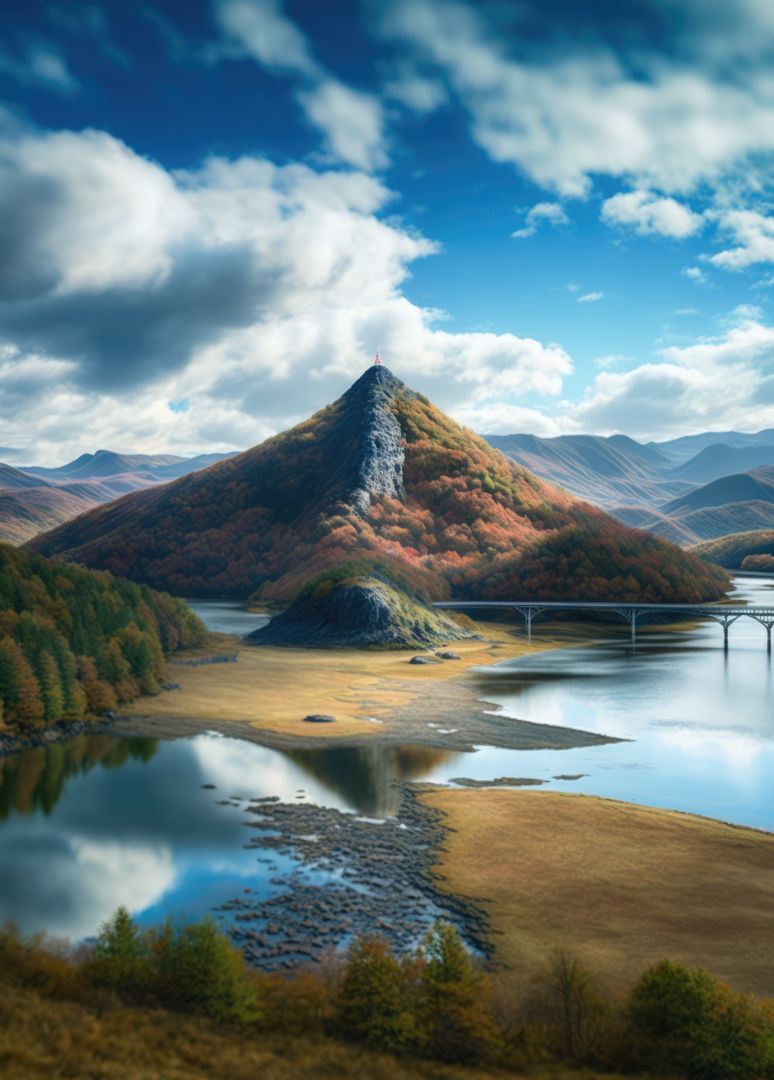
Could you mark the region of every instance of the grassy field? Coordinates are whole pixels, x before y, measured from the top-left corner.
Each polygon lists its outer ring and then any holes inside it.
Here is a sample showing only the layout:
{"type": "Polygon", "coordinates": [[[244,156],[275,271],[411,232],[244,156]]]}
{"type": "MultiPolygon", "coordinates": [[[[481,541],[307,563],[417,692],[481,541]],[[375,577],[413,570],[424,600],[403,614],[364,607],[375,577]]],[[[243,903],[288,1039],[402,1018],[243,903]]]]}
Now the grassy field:
{"type": "Polygon", "coordinates": [[[774,972],[770,944],[774,939],[774,835],[730,826],[713,820],[578,795],[512,790],[431,790],[422,798],[445,813],[451,830],[438,867],[446,889],[481,902],[491,920],[497,959],[508,966],[515,985],[522,985],[542,966],[553,949],[565,949],[579,957],[613,989],[626,988],[650,964],[666,957],[702,966],[738,989],[774,997],[774,972]]]}
{"type": "Polygon", "coordinates": [[[548,627],[528,646],[521,627],[487,622],[479,627],[486,640],[455,642],[452,647],[461,660],[421,666],[410,665],[411,651],[276,648],[248,646],[235,637],[213,633],[203,647],[183,654],[186,659],[223,653],[237,653],[239,662],[188,667],[176,662],[169,665],[169,678],[182,688],[143,699],[121,710],[130,716],[154,716],[183,720],[240,722],[283,735],[334,738],[385,734],[392,711],[430,693],[438,682],[449,682],[474,666],[491,664],[508,657],[598,638],[599,628],[570,624],[564,627],[548,627]],[[316,727],[302,721],[310,712],[335,715],[337,724],[316,727]],[[371,723],[365,716],[384,720],[384,725],[371,723]]]}

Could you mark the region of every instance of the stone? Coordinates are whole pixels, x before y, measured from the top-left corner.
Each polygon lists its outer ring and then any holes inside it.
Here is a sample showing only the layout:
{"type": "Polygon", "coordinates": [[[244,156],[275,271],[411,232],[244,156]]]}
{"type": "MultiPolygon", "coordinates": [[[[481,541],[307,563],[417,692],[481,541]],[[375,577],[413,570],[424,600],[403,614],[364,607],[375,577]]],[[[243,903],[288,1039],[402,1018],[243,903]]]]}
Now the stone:
{"type": "Polygon", "coordinates": [[[309,714],[303,718],[306,723],[332,723],[336,722],[335,717],[325,714],[309,714]]]}

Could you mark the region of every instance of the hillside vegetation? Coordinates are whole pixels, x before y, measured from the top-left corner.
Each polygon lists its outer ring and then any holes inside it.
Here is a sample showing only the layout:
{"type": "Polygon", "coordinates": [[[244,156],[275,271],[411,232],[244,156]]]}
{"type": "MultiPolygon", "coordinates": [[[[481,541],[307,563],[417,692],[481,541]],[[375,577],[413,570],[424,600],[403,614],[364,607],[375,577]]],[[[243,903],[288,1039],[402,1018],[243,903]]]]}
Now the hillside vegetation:
{"type": "Polygon", "coordinates": [[[718,539],[705,541],[694,546],[692,551],[701,558],[729,569],[747,569],[768,571],[774,569],[774,529],[755,530],[736,532],[722,536],[718,539]]]}
{"type": "Polygon", "coordinates": [[[101,567],[180,595],[256,595],[262,599],[289,601],[310,576],[350,558],[377,562],[419,595],[438,599],[448,595],[491,598],[528,595],[555,598],[697,601],[721,598],[727,585],[724,573],[654,537],[627,528],[596,509],[543,482],[452,421],[383,368],[371,368],[337,401],[305,422],[244,453],[161,488],[139,492],[95,510],[31,542],[35,550],[101,567]]]}
{"type": "Polygon", "coordinates": [[[6,1077],[60,1076],[192,1078],[210,1076],[241,1078],[368,1077],[377,1080],[423,1077],[445,1080],[508,1076],[603,1079],[624,1074],[690,1080],[770,1080],[774,1075],[774,1016],[770,1004],[734,992],[703,970],[665,961],[647,970],[625,996],[613,997],[571,956],[562,952],[546,959],[545,971],[526,996],[515,998],[471,960],[451,926],[436,923],[415,955],[397,958],[381,938],[355,939],[345,959],[286,978],[251,973],[211,920],[185,925],[170,922],[142,934],[123,908],[100,931],[93,948],[71,956],[20,940],[11,930],[0,934],[0,1067],[6,1077]]]}
{"type": "Polygon", "coordinates": [[[74,720],[114,708],[118,702],[132,700],[140,694],[157,692],[164,672],[164,654],[197,643],[204,635],[204,627],[183,601],[155,592],[146,586],[114,579],[109,573],[91,571],[23,553],[7,545],[0,545],[0,722],[26,725],[63,719],[74,720]]]}

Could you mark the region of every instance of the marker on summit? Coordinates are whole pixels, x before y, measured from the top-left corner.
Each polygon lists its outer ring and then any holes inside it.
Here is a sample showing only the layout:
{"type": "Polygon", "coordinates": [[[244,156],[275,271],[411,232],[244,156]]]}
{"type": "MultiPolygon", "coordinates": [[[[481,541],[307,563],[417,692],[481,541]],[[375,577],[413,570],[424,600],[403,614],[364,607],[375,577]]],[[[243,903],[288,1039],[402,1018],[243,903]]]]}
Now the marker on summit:
{"type": "Polygon", "coordinates": [[[375,356],[373,363],[374,363],[374,366],[381,366],[383,362],[382,361],[379,350],[377,350],[375,356]]]}

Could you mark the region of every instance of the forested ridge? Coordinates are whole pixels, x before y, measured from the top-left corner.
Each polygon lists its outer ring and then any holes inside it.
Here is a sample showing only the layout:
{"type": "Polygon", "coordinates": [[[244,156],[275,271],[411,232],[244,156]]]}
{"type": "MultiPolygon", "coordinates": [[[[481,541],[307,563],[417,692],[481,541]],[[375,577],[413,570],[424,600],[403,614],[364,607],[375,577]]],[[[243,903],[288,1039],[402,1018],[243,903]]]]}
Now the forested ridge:
{"type": "Polygon", "coordinates": [[[87,570],[25,553],[0,543],[0,722],[27,725],[79,719],[104,712],[143,693],[156,693],[164,674],[165,654],[199,642],[205,629],[184,602],[154,591],[147,586],[114,578],[110,573],[87,570]]]}
{"type": "Polygon", "coordinates": [[[359,558],[390,566],[422,596],[435,598],[454,596],[494,598],[530,595],[539,597],[691,602],[721,598],[727,586],[726,574],[671,544],[618,523],[600,511],[542,481],[463,428],[381,367],[366,372],[341,398],[306,421],[244,453],[168,485],[125,497],[31,541],[31,548],[106,569],[181,595],[258,595],[261,599],[289,601],[310,576],[348,559],[359,558]],[[382,417],[397,427],[401,459],[399,492],[373,491],[364,513],[361,502],[363,449],[382,437],[364,421],[370,389],[380,388],[382,417]]]}

